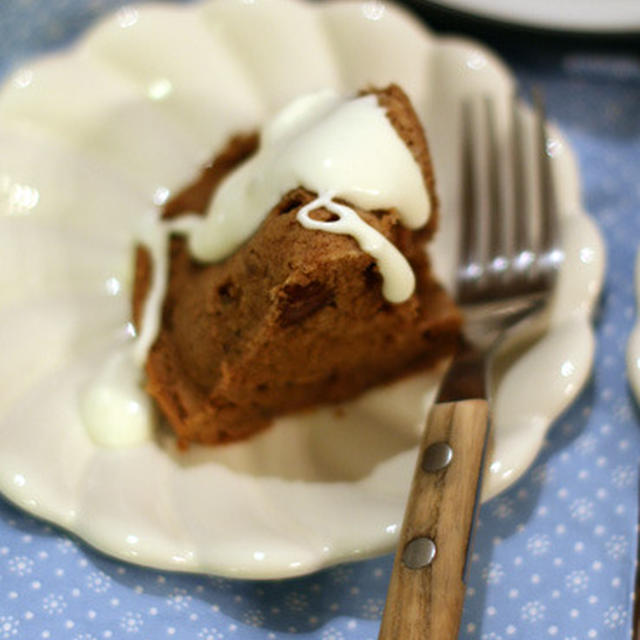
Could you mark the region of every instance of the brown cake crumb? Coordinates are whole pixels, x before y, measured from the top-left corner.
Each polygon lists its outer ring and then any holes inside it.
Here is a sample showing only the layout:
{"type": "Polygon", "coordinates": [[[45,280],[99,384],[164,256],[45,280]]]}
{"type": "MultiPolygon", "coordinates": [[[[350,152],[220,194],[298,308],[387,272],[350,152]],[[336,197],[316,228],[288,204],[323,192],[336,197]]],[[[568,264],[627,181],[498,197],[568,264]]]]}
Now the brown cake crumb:
{"type": "MultiPolygon", "coordinates": [[[[368,388],[432,365],[453,350],[458,338],[461,317],[451,300],[432,276],[423,244],[436,230],[438,215],[431,164],[422,128],[406,96],[397,86],[372,91],[419,164],[431,198],[432,212],[428,225],[414,232],[401,225],[396,212],[355,210],[365,221],[388,238],[407,258],[416,274],[416,292],[403,304],[389,304],[382,295],[380,274],[375,262],[351,237],[303,228],[296,220],[298,210],[317,196],[301,188],[288,192],[270,212],[256,233],[228,259],[214,264],[200,264],[190,257],[184,239],[171,238],[168,288],[162,311],[162,327],[146,361],[147,387],[182,442],[221,443],[245,437],[265,427],[275,416],[319,404],[349,400],[368,388]]],[[[222,178],[257,149],[257,136],[236,137],[196,181],[165,206],[164,215],[171,218],[185,211],[203,213],[222,178]]],[[[146,251],[138,248],[133,303],[134,321],[138,324],[152,269],[146,251]]],[[[332,216],[321,209],[312,215],[332,216]]]]}

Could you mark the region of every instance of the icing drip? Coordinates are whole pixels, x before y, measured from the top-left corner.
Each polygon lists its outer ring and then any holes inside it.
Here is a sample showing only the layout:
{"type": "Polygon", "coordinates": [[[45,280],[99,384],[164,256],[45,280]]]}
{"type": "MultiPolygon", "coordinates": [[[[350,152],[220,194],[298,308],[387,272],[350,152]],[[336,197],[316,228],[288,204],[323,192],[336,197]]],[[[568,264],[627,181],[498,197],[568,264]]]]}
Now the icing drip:
{"type": "Polygon", "coordinates": [[[151,400],[140,384],[140,368],[133,362],[131,349],[126,346],[114,352],[107,358],[97,376],[81,395],[80,402],[81,415],[90,437],[96,444],[107,447],[129,447],[141,444],[149,440],[153,433],[153,410],[151,400]]]}
{"type": "Polygon", "coordinates": [[[321,195],[300,209],[297,214],[297,219],[304,228],[320,230],[331,233],[350,235],[357,241],[361,249],[376,260],[380,273],[383,279],[383,296],[392,303],[400,303],[406,301],[412,294],[415,287],[415,276],[407,260],[397,248],[383,235],[364,221],[353,209],[345,205],[334,201],[335,194],[330,192],[321,195]],[[330,221],[323,221],[312,219],[309,215],[320,207],[338,216],[338,220],[330,221]]]}
{"type": "Polygon", "coordinates": [[[262,131],[259,151],[223,181],[199,226],[189,234],[189,248],[194,257],[206,262],[214,262],[228,257],[255,232],[273,206],[290,190],[301,187],[318,194],[331,191],[338,197],[364,209],[396,209],[402,223],[409,228],[419,228],[427,222],[430,212],[430,203],[419,166],[373,94],[349,100],[342,99],[332,90],[300,98],[281,111],[262,131]]]}
{"type": "Polygon", "coordinates": [[[162,304],[165,296],[168,276],[168,252],[169,238],[172,233],[189,234],[201,224],[201,217],[193,215],[185,216],[169,221],[160,221],[156,214],[153,219],[147,222],[141,232],[141,242],[147,249],[151,256],[152,270],[151,285],[146,298],[141,319],[139,332],[133,347],[133,357],[136,364],[141,368],[146,361],[148,352],[158,333],[160,326],[162,304]]]}

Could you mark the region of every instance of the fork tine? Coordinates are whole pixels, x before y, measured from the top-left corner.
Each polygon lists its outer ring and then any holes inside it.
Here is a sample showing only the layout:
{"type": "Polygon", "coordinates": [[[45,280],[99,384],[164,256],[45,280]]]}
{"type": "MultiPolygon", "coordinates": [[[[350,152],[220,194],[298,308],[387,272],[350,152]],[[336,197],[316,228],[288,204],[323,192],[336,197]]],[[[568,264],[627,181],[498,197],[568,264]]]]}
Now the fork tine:
{"type": "Polygon", "coordinates": [[[515,96],[513,96],[510,112],[511,121],[508,127],[510,138],[505,147],[513,168],[513,189],[508,202],[503,193],[505,174],[502,169],[501,145],[497,135],[498,123],[496,106],[488,97],[481,102],[464,101],[461,106],[461,131],[462,135],[460,245],[456,298],[459,303],[479,314],[490,303],[494,313],[504,303],[502,322],[508,317],[513,323],[544,305],[553,290],[563,255],[559,242],[559,226],[550,159],[546,151],[546,135],[544,115],[538,100],[533,132],[529,127],[515,96]],[[529,144],[532,132],[537,152],[532,159],[529,144]],[[535,207],[528,202],[535,193],[535,207]],[[530,172],[532,161],[537,170],[530,172]],[[478,135],[479,128],[486,135],[478,135]],[[533,217],[536,224],[529,224],[533,217]]]}
{"type": "Polygon", "coordinates": [[[467,98],[462,104],[462,195],[460,242],[459,262],[466,272],[473,265],[479,265],[480,260],[479,237],[480,227],[478,217],[478,210],[476,193],[477,177],[474,168],[474,151],[471,101],[467,98]]]}
{"type": "Polygon", "coordinates": [[[511,103],[511,146],[510,150],[513,170],[512,185],[513,189],[514,225],[514,253],[516,260],[516,266],[521,269],[526,268],[531,261],[532,256],[531,249],[531,235],[527,219],[527,200],[525,188],[525,177],[524,172],[525,162],[523,142],[523,130],[522,121],[516,93],[514,93],[511,103]]]}
{"type": "Polygon", "coordinates": [[[554,189],[550,158],[547,149],[547,140],[545,112],[542,96],[539,91],[534,91],[534,98],[536,125],[536,133],[538,148],[538,157],[540,181],[540,212],[541,216],[540,227],[540,254],[548,255],[549,258],[554,259],[553,253],[558,250],[558,239],[559,233],[558,214],[555,199],[554,189]]]}
{"type": "Polygon", "coordinates": [[[488,222],[489,232],[488,262],[493,271],[502,271],[506,266],[505,260],[507,253],[504,238],[504,232],[506,221],[505,207],[501,193],[500,176],[501,172],[495,118],[495,106],[493,100],[488,96],[484,97],[484,112],[487,131],[486,163],[488,174],[488,203],[489,218],[488,222]]]}

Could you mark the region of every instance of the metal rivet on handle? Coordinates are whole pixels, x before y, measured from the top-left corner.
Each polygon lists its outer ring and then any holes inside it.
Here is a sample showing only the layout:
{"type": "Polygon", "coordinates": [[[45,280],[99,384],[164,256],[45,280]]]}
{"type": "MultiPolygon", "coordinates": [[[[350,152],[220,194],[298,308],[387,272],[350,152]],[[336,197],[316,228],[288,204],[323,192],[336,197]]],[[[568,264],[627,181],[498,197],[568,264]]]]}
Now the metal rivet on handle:
{"type": "Polygon", "coordinates": [[[402,557],[403,564],[410,569],[419,569],[428,566],[434,560],[436,553],[436,545],[429,537],[420,537],[412,540],[405,546],[402,557]]]}
{"type": "Polygon", "coordinates": [[[425,450],[422,461],[422,469],[426,472],[435,472],[445,468],[451,463],[453,456],[453,449],[445,442],[438,442],[431,445],[425,450]]]}

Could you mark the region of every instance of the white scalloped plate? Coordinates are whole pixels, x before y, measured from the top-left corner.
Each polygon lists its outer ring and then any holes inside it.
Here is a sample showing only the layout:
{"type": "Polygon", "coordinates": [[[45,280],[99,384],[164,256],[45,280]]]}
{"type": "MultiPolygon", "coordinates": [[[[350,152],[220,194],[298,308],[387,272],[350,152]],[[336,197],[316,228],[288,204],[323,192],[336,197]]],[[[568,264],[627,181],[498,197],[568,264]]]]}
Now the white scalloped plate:
{"type": "MultiPolygon", "coordinates": [[[[400,83],[412,97],[430,137],[443,205],[443,227],[432,251],[437,268],[446,282],[452,273],[458,183],[456,110],[463,95],[492,94],[504,112],[514,78],[488,50],[468,40],[437,38],[395,6],[375,2],[318,4],[278,0],[223,0],[188,6],[154,5],[124,9],[99,24],[71,50],[37,61],[13,74],[0,93],[0,283],[0,379],[0,490],[15,503],[70,530],[106,553],[138,563],[167,569],[204,571],[229,576],[268,578],[298,575],[345,560],[386,552],[393,549],[415,458],[418,435],[438,381],[438,373],[414,377],[346,406],[341,417],[331,408],[285,419],[249,442],[211,449],[196,447],[178,454],[166,433],[140,447],[123,450],[99,449],[89,440],[77,414],[78,393],[111,347],[125,338],[131,275],[131,231],[135,220],[192,177],[230,133],[254,128],[266,115],[296,95],[330,85],[349,92],[369,84],[400,83]]],[[[503,355],[496,368],[495,445],[484,488],[485,499],[513,483],[534,459],[552,422],[575,398],[589,374],[595,345],[589,319],[602,282],[604,255],[600,236],[580,205],[576,165],[567,143],[555,133],[550,148],[558,181],[566,257],[547,332],[529,346],[503,355]]]]}
{"type": "Polygon", "coordinates": [[[635,276],[635,287],[638,310],[638,318],[630,336],[627,347],[627,368],[628,378],[632,389],[638,402],[640,402],[640,249],[636,257],[635,276]]]}

